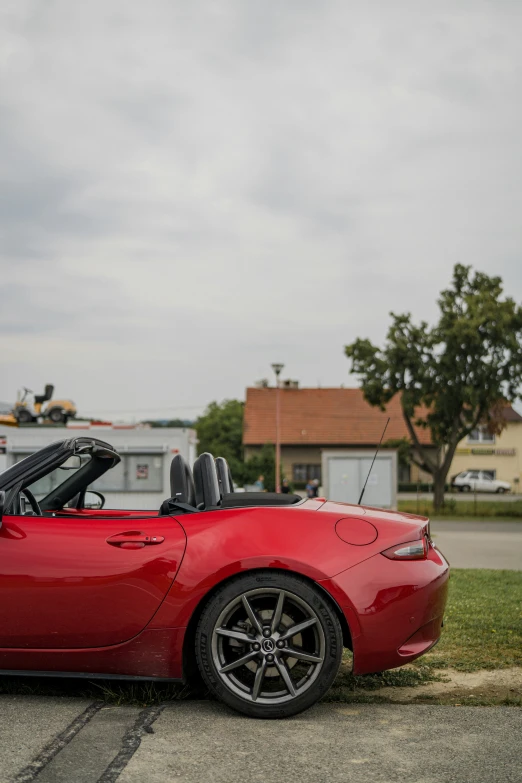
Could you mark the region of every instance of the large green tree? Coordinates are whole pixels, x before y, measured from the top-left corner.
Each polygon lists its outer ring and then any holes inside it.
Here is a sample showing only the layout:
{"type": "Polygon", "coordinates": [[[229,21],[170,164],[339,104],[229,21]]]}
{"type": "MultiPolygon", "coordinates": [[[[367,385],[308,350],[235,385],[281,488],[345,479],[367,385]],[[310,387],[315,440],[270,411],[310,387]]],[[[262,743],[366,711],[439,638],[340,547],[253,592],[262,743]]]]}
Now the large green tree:
{"type": "Polygon", "coordinates": [[[384,346],[379,348],[366,339],[359,339],[345,347],[346,355],[351,359],[352,371],[360,375],[364,396],[370,404],[384,408],[394,395],[400,394],[403,415],[412,443],[412,460],[433,477],[435,509],[444,503],[444,486],[458,443],[480,425],[486,427],[492,432],[500,432],[504,425],[502,409],[507,401],[512,402],[519,398],[522,379],[522,309],[511,297],[503,297],[502,278],[471,271],[471,267],[457,264],[449,287],[441,292],[438,302],[440,315],[437,323],[431,327],[424,321],[415,325],[410,314],[391,314],[392,321],[384,346]],[[434,449],[427,449],[419,440],[415,425],[429,429],[434,449]]]}
{"type": "Polygon", "coordinates": [[[275,449],[273,444],[267,442],[258,452],[254,454],[244,463],[243,470],[243,480],[246,484],[253,485],[261,474],[264,476],[264,487],[267,492],[275,492],[275,449]]]}
{"type": "Polygon", "coordinates": [[[198,435],[198,453],[211,452],[215,457],[219,456],[223,457],[228,461],[234,480],[239,482],[243,481],[243,470],[244,472],[242,438],[243,426],[244,402],[231,399],[220,403],[214,402],[210,403],[202,416],[200,416],[194,425],[198,435]]]}
{"type": "Polygon", "coordinates": [[[194,424],[198,437],[198,453],[209,452],[216,457],[220,456],[225,458],[229,464],[234,481],[240,486],[244,483],[253,485],[260,475],[264,475],[265,481],[265,490],[270,491],[275,491],[275,453],[273,444],[265,444],[260,451],[252,456],[245,463],[242,443],[243,427],[244,403],[237,400],[226,400],[220,403],[214,402],[209,404],[204,413],[194,424]]]}

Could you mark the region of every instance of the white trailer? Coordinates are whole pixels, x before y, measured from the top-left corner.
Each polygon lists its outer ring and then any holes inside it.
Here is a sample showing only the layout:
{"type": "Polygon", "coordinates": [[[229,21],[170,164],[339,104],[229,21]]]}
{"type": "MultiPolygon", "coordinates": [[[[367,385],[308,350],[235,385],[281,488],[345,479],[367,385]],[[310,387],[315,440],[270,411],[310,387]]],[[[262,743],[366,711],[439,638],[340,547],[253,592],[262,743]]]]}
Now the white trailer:
{"type": "MultiPolygon", "coordinates": [[[[195,430],[188,428],[153,428],[145,426],[103,425],[92,425],[75,422],[66,427],[40,425],[17,427],[0,427],[0,472],[37,450],[55,441],[73,437],[87,437],[92,436],[110,443],[122,457],[122,462],[94,483],[91,488],[102,493],[106,499],[105,508],[158,509],[162,502],[170,496],[170,464],[175,454],[180,454],[192,465],[197,455],[197,439],[195,430]]],[[[33,491],[37,498],[42,498],[64,479],[63,475],[50,475],[33,486],[33,491]]]]}
{"type": "MultiPolygon", "coordinates": [[[[357,503],[369,471],[375,452],[368,450],[330,450],[324,449],[322,453],[322,475],[323,493],[328,499],[349,503],[357,503]]],[[[366,487],[363,500],[364,505],[386,508],[397,508],[397,451],[390,449],[385,449],[378,454],[373,465],[366,487]]]]}

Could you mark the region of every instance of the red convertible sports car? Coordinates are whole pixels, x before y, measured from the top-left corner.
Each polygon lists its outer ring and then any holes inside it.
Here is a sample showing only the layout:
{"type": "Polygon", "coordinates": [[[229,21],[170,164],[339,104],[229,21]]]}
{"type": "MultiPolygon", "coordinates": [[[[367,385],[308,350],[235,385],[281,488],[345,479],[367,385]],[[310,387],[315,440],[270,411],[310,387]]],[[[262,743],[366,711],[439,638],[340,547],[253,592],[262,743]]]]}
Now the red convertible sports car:
{"type": "Polygon", "coordinates": [[[251,716],[268,718],[292,715],[312,705],[327,692],[339,668],[343,646],[353,650],[353,669],[358,675],[398,667],[423,654],[437,642],[441,631],[449,576],[448,564],[431,542],[427,518],[287,494],[234,492],[226,460],[204,453],[196,461],[192,472],[181,456],[173,457],[170,496],[157,511],[111,510],[91,507],[89,485],[121,460],[112,447],[101,440],[80,437],[57,442],[16,463],[0,475],[0,673],[173,680],[201,676],[212,693],[228,705],[251,716]],[[50,494],[37,500],[37,481],[54,470],[64,479],[50,494]]]}

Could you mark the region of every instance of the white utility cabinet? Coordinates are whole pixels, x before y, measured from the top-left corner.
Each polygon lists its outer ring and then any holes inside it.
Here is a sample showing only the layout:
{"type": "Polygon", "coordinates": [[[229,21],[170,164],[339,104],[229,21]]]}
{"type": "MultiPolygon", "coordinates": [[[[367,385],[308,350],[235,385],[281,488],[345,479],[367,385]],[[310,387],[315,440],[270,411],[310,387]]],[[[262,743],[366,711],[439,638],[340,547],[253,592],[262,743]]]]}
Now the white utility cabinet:
{"type": "MultiPolygon", "coordinates": [[[[322,453],[322,482],[324,495],[330,500],[349,503],[357,503],[370,468],[375,452],[368,450],[330,450],[325,449],[322,453]]],[[[397,451],[390,449],[386,449],[379,452],[376,458],[368,480],[363,500],[363,505],[387,508],[397,508],[397,451]]]]}

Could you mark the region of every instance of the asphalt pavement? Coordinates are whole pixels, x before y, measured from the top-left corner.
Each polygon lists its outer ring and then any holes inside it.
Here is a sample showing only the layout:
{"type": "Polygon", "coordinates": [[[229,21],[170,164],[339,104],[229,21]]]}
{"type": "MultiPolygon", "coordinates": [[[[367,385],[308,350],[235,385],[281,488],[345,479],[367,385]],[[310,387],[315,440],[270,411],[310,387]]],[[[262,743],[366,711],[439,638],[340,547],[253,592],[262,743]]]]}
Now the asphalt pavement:
{"type": "MultiPolygon", "coordinates": [[[[509,503],[522,500],[522,494],[506,493],[483,493],[463,492],[446,493],[446,499],[453,499],[457,501],[473,501],[476,496],[476,501],[503,502],[509,503]]],[[[397,493],[398,500],[408,500],[415,501],[418,495],[414,492],[408,492],[406,493],[397,493]]],[[[433,500],[433,493],[421,492],[418,496],[420,500],[433,500]]]]}
{"type": "Polygon", "coordinates": [[[453,568],[481,568],[522,570],[522,522],[514,521],[475,521],[471,522],[431,519],[432,538],[435,544],[445,556],[453,568]]]}
{"type": "Polygon", "coordinates": [[[169,780],[184,783],[263,783],[274,780],[295,780],[304,783],[395,783],[520,783],[519,739],[522,728],[522,712],[510,707],[469,707],[402,705],[319,705],[290,720],[261,721],[245,718],[216,703],[203,701],[177,702],[146,709],[100,705],[77,699],[1,696],[0,701],[0,783],[116,783],[164,783],[169,780]]]}

